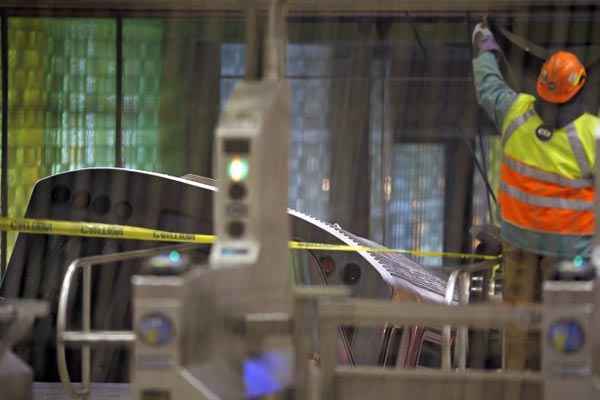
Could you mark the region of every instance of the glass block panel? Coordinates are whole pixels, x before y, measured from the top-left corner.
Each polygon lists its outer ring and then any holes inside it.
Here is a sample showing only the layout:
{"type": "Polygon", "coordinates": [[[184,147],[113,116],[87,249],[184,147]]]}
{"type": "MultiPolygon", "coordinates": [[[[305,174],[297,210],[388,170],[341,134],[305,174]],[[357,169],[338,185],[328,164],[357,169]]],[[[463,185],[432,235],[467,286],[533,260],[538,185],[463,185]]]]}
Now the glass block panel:
{"type": "Polygon", "coordinates": [[[245,73],[245,45],[237,43],[228,43],[221,46],[221,73],[222,77],[243,77],[245,73]]]}
{"type": "MultiPolygon", "coordinates": [[[[111,19],[24,19],[20,20],[24,24],[37,24],[44,33],[47,43],[38,49],[40,59],[47,64],[45,80],[41,81],[40,91],[52,94],[44,99],[45,119],[42,124],[44,133],[44,174],[52,174],[77,168],[114,165],[115,112],[116,108],[116,30],[115,21],[111,19]]],[[[22,50],[17,46],[16,51],[22,50]]]]}
{"type": "MultiPolygon", "coordinates": [[[[9,216],[23,216],[33,184],[42,177],[71,169],[92,166],[110,166],[114,164],[115,81],[116,63],[114,46],[116,35],[114,19],[15,18],[9,18],[9,25],[9,120],[9,216]]],[[[11,235],[11,246],[16,235],[11,235]]]]}
{"type": "Polygon", "coordinates": [[[329,82],[324,79],[291,79],[292,95],[292,127],[289,160],[289,207],[327,221],[329,214],[330,171],[331,167],[330,132],[327,125],[327,119],[329,100],[329,82]]]}
{"type": "Polygon", "coordinates": [[[317,77],[321,78],[329,76],[331,74],[333,58],[333,52],[331,46],[319,44],[289,44],[287,51],[287,73],[289,77],[317,77]]]}
{"type": "MultiPolygon", "coordinates": [[[[417,249],[425,251],[443,251],[444,233],[443,235],[445,179],[445,149],[443,144],[397,144],[393,145],[391,184],[387,214],[388,221],[387,228],[387,245],[397,248],[412,249],[417,249]]],[[[428,266],[441,266],[442,261],[441,257],[414,257],[415,260],[428,266]]]]}
{"type": "MultiPolygon", "coordinates": [[[[289,161],[289,207],[326,220],[329,215],[330,165],[330,137],[327,124],[330,84],[330,80],[318,78],[319,74],[325,74],[323,63],[327,64],[327,56],[332,52],[328,46],[314,45],[289,44],[288,49],[288,77],[292,90],[292,113],[289,161]],[[308,78],[304,75],[312,75],[316,78],[308,78]]],[[[223,108],[233,92],[235,85],[244,74],[245,46],[240,44],[232,43],[222,45],[221,56],[221,107],[223,108]]]]}
{"type": "Polygon", "coordinates": [[[160,171],[159,146],[161,91],[163,84],[163,66],[162,59],[164,28],[163,20],[147,19],[126,19],[123,23],[123,124],[123,159],[125,168],[153,171],[160,171]]]}

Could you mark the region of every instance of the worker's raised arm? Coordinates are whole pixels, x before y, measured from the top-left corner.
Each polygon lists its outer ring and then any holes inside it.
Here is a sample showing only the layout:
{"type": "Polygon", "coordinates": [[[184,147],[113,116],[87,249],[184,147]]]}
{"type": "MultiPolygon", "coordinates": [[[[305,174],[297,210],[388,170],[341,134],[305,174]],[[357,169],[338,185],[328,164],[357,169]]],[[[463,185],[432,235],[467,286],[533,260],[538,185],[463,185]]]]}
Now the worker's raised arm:
{"type": "Polygon", "coordinates": [[[474,81],[478,103],[486,112],[500,131],[504,120],[504,119],[510,107],[517,97],[517,93],[513,89],[508,86],[501,73],[495,53],[500,53],[501,51],[491,31],[483,24],[478,24],[473,33],[473,44],[475,51],[476,57],[473,61],[473,71],[474,81]]]}

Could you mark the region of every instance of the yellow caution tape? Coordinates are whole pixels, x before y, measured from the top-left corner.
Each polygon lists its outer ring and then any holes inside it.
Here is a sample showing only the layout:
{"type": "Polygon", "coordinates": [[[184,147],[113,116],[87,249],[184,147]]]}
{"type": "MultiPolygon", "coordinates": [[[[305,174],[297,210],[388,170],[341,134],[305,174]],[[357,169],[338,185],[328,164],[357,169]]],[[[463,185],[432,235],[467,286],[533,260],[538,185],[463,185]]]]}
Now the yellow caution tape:
{"type": "Polygon", "coordinates": [[[205,235],[178,233],[121,225],[98,223],[65,221],[38,219],[14,218],[0,218],[0,230],[37,234],[51,234],[69,236],[92,237],[115,239],[125,239],[144,240],[166,242],[209,244],[215,241],[215,235],[205,235]]]}
{"type": "MultiPolygon", "coordinates": [[[[152,241],[178,243],[212,244],[217,238],[213,235],[191,234],[165,231],[122,225],[98,223],[19,218],[0,218],[0,230],[36,234],[50,234],[67,236],[90,237],[113,239],[143,240],[152,241]]],[[[290,241],[289,245],[290,249],[305,250],[349,252],[396,253],[421,257],[439,257],[486,260],[497,260],[499,257],[473,254],[397,249],[393,249],[382,247],[373,247],[290,241]]]]}
{"type": "Polygon", "coordinates": [[[338,245],[318,243],[290,241],[290,249],[317,250],[321,250],[347,252],[355,252],[359,251],[373,253],[394,253],[414,256],[419,257],[436,257],[457,258],[468,259],[491,260],[500,260],[499,256],[493,256],[453,252],[444,252],[417,250],[397,249],[382,247],[354,246],[344,245],[338,245]]]}

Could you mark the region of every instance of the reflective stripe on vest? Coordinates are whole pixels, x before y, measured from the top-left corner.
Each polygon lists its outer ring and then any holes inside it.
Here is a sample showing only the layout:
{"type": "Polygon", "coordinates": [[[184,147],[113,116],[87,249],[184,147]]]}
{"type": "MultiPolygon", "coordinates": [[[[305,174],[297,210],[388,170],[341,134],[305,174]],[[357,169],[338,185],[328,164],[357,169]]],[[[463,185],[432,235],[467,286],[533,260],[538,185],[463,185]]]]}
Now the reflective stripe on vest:
{"type": "Polygon", "coordinates": [[[594,184],[592,178],[571,179],[552,173],[540,170],[507,156],[504,156],[504,164],[517,173],[536,179],[550,183],[573,188],[581,188],[590,187],[594,184]]]}
{"type": "Polygon", "coordinates": [[[559,198],[571,200],[578,200],[586,202],[593,202],[594,194],[594,188],[590,186],[581,188],[577,188],[565,186],[521,174],[511,168],[506,162],[501,165],[501,182],[522,192],[530,194],[534,196],[559,198]]]}
{"type": "Polygon", "coordinates": [[[503,219],[513,225],[527,230],[545,233],[553,233],[567,235],[593,235],[595,227],[594,224],[594,213],[590,211],[579,211],[568,209],[539,207],[521,201],[511,196],[507,192],[500,191],[499,200],[502,205],[501,211],[503,219]]]}
{"type": "Polygon", "coordinates": [[[551,208],[569,209],[579,211],[587,211],[593,209],[593,203],[579,200],[574,200],[552,197],[536,196],[522,191],[514,187],[512,187],[503,182],[501,184],[501,190],[502,190],[511,196],[525,203],[535,206],[551,208]]]}
{"type": "Polygon", "coordinates": [[[570,123],[566,128],[569,141],[572,150],[575,156],[577,162],[581,171],[582,177],[592,177],[592,168],[589,163],[582,144],[577,132],[576,128],[574,123],[570,123]]]}
{"type": "Polygon", "coordinates": [[[535,110],[532,108],[524,114],[516,118],[507,128],[503,135],[502,140],[502,147],[504,147],[508,141],[516,131],[516,130],[522,126],[532,117],[536,114],[535,110]]]}

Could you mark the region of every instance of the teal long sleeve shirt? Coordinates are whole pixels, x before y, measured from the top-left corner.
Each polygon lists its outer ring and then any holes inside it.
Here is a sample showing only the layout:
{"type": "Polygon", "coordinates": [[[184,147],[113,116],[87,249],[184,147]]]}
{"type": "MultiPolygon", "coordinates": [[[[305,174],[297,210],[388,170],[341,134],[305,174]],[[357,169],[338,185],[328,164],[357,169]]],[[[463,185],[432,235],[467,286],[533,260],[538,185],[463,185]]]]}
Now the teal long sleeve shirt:
{"type": "MultiPolygon", "coordinates": [[[[494,123],[498,130],[501,130],[502,124],[518,94],[504,80],[495,55],[490,52],[484,52],[473,60],[473,73],[477,99],[479,104],[485,111],[494,123]]],[[[502,220],[501,227],[502,239],[514,246],[536,254],[556,257],[562,259],[570,259],[578,255],[588,257],[591,246],[591,236],[578,236],[549,234],[522,229],[502,220]]]]}

